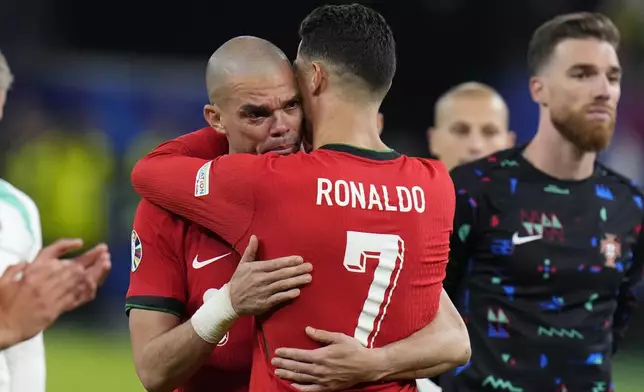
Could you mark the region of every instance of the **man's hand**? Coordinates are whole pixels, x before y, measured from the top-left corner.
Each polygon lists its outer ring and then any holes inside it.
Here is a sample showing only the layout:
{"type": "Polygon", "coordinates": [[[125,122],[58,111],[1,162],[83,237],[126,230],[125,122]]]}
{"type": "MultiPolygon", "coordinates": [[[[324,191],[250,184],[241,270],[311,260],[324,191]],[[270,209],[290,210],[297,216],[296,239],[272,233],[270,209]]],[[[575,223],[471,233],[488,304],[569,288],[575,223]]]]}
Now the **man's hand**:
{"type": "Polygon", "coordinates": [[[292,386],[301,391],[315,392],[344,390],[363,382],[373,382],[380,378],[379,368],[384,365],[383,359],[378,357],[378,352],[365,347],[355,339],[344,334],[328,332],[307,327],[306,332],[310,338],[327,346],[313,350],[307,350],[288,348],[280,348],[275,351],[276,357],[272,359],[272,364],[277,368],[275,373],[278,377],[293,381],[292,386]]]}
{"type": "Polygon", "coordinates": [[[9,345],[31,338],[49,326],[66,310],[74,303],[78,301],[79,292],[85,289],[85,275],[82,267],[72,262],[59,259],[66,253],[78,249],[82,246],[82,240],[63,239],[56,242],[40,251],[35,260],[30,264],[22,263],[9,267],[0,279],[0,328],[8,338],[9,345]]]}
{"type": "Polygon", "coordinates": [[[298,256],[289,256],[266,261],[255,261],[258,244],[256,236],[251,236],[249,243],[229,284],[230,295],[233,308],[238,315],[258,315],[267,311],[276,305],[297,298],[300,294],[299,287],[311,282],[312,278],[310,274],[313,266],[309,263],[304,263],[302,258],[298,256]]]}
{"type": "Polygon", "coordinates": [[[73,262],[82,267],[85,273],[85,283],[79,289],[77,295],[77,301],[71,305],[70,310],[87,303],[95,299],[98,287],[102,285],[111,269],[111,257],[107,244],[99,244],[83,254],[75,258],[73,262]]]}

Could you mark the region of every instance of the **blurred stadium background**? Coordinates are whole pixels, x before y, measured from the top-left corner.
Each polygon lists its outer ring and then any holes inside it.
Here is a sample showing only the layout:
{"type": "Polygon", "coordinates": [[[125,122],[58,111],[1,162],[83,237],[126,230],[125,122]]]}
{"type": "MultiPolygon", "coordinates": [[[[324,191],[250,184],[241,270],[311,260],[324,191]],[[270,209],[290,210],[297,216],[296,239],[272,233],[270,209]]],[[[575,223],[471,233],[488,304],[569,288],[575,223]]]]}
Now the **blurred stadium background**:
{"type": "MultiPolygon", "coordinates": [[[[201,111],[206,99],[203,74],[208,57],[223,41],[244,33],[270,39],[293,58],[296,51],[298,22],[319,2],[309,0],[253,3],[186,0],[167,4],[117,1],[103,3],[75,0],[1,0],[0,5],[0,48],[8,59],[17,80],[8,98],[5,119],[0,125],[0,176],[26,191],[39,204],[46,243],[58,237],[83,237],[88,245],[107,240],[113,255],[114,268],[97,301],[63,318],[46,336],[50,392],[75,391],[142,391],[133,367],[123,306],[130,264],[129,238],[133,213],[138,200],[129,183],[129,172],[135,161],[161,141],[204,126],[201,111]]],[[[534,27],[558,13],[583,10],[600,10],[611,16],[622,30],[623,42],[621,57],[625,71],[616,138],[602,159],[621,172],[641,182],[644,175],[644,0],[485,0],[412,0],[367,2],[386,16],[394,31],[398,42],[399,67],[392,90],[384,104],[386,142],[400,151],[417,156],[427,155],[425,132],[432,123],[432,106],[437,97],[451,86],[471,79],[495,86],[510,104],[512,129],[518,133],[520,142],[528,141],[536,128],[537,108],[529,99],[524,61],[527,43],[534,27]]],[[[615,361],[616,391],[642,391],[644,360],[644,309],[636,315],[627,340],[615,361]]]]}

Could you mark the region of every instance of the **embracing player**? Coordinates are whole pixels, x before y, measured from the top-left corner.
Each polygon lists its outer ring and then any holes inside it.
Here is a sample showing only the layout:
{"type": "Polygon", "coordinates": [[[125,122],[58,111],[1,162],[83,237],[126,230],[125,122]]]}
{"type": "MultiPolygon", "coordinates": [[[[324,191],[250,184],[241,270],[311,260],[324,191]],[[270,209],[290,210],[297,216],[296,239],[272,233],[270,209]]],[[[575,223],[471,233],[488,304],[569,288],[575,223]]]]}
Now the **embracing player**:
{"type": "MultiPolygon", "coordinates": [[[[219,237],[201,227],[143,200],[137,209],[132,236],[132,261],[130,285],[126,300],[135,365],[142,383],[148,391],[163,391],[175,389],[186,392],[211,391],[214,385],[221,392],[246,391],[249,383],[254,324],[250,315],[262,313],[273,306],[298,295],[297,287],[310,281],[310,265],[298,257],[287,257],[260,263],[253,261],[258,241],[252,241],[241,263],[239,253],[219,237]],[[220,340],[203,341],[194,331],[190,318],[203,316],[203,311],[195,315],[214,290],[223,290],[230,294],[233,313],[244,317],[233,317],[220,327],[224,334],[220,340]]],[[[297,88],[290,63],[282,51],[267,41],[252,37],[238,37],[222,45],[211,57],[205,74],[210,102],[204,109],[205,119],[214,127],[207,127],[164,144],[159,148],[164,151],[174,151],[204,159],[241,152],[262,153],[278,150],[288,154],[299,148],[302,115],[297,88]],[[257,116],[263,116],[264,122],[255,121],[257,116]]]]}
{"type": "MultiPolygon", "coordinates": [[[[380,347],[413,335],[431,322],[438,309],[452,225],[454,196],[452,183],[444,166],[440,162],[404,157],[384,145],[378,136],[377,115],[380,104],[390,86],[395,70],[395,44],[389,27],[379,14],[361,5],[319,7],[302,22],[300,33],[302,38],[295,63],[308,122],[312,132],[313,152],[309,154],[251,156],[246,154],[229,155],[210,161],[159,151],[154,152],[135,167],[132,178],[137,191],[154,203],[184,216],[214,231],[240,251],[253,233],[261,239],[260,259],[295,253],[314,264],[314,282],[303,288],[299,299],[259,319],[250,390],[293,390],[291,384],[276,377],[270,361],[274,350],[281,347],[318,348],[304,332],[307,326],[342,332],[353,336],[365,347],[380,347]]],[[[208,321],[227,316],[219,310],[231,306],[228,294],[220,289],[199,309],[209,316],[192,323],[196,331],[205,341],[221,339],[221,331],[209,327],[208,321]]],[[[357,385],[357,390],[416,390],[413,380],[357,385]]],[[[417,361],[417,377],[435,374],[428,363],[417,361]]],[[[263,111],[254,112],[251,121],[264,121],[263,111]]],[[[465,348],[459,360],[466,360],[469,355],[465,348]]]]}

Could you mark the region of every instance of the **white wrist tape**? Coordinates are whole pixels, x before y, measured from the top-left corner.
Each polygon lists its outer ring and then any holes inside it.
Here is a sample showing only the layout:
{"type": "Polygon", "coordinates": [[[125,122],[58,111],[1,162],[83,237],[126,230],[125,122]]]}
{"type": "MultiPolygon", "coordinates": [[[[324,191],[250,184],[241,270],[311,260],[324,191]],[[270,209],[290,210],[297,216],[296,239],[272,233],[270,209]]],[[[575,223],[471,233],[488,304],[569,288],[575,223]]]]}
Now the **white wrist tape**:
{"type": "Polygon", "coordinates": [[[218,344],[239,317],[233,308],[230,298],[228,283],[218,290],[209,291],[213,293],[195,313],[190,320],[194,330],[204,341],[214,344],[218,344]]]}

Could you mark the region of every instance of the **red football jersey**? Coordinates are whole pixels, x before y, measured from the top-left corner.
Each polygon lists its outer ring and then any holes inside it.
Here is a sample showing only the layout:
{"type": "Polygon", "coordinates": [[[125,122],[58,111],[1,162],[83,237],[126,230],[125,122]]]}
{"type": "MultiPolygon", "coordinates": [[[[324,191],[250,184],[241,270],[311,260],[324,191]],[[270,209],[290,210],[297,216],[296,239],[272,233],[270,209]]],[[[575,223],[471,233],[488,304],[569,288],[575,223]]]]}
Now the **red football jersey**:
{"type": "MultiPolygon", "coordinates": [[[[219,289],[230,280],[239,261],[239,255],[225,242],[205,229],[143,200],[137,209],[132,236],[132,263],[130,285],[126,300],[126,311],[137,308],[171,313],[186,322],[202,304],[205,292],[210,289],[219,289]]],[[[243,317],[236,322],[198,372],[185,383],[177,392],[208,392],[214,390],[225,392],[248,392],[252,354],[254,325],[252,317],[243,317]]],[[[220,155],[227,150],[227,145],[210,129],[204,129],[163,144],[165,149],[174,149],[181,153],[204,157],[220,155]]]]}
{"type": "MultiPolygon", "coordinates": [[[[291,383],[275,378],[270,360],[275,349],[282,347],[318,348],[303,332],[306,326],[344,333],[354,337],[367,347],[380,347],[408,336],[430,323],[437,310],[448,256],[455,201],[453,185],[445,167],[438,161],[405,157],[393,152],[367,151],[342,145],[329,145],[308,154],[254,156],[242,154],[221,157],[211,162],[159,152],[142,160],[133,171],[133,185],[144,197],[215,231],[241,251],[252,233],[260,239],[259,258],[263,260],[296,254],[313,263],[313,282],[303,289],[299,298],[286,306],[281,307],[262,320],[257,336],[251,381],[251,391],[292,391],[291,383]],[[160,177],[160,171],[173,174],[160,177]]],[[[404,391],[416,389],[414,380],[356,387],[356,390],[383,391],[404,391]]]]}

